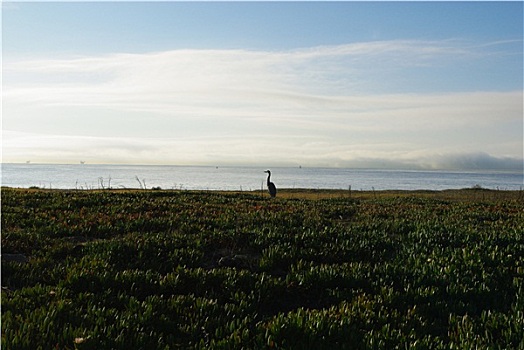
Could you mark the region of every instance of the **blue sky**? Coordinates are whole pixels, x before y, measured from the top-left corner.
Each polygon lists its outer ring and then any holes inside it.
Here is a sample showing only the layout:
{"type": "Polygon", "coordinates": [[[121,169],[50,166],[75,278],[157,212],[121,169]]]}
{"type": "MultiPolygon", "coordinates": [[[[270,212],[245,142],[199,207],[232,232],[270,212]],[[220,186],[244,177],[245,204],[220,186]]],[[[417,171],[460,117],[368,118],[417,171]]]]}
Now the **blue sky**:
{"type": "Polygon", "coordinates": [[[3,161],[67,163],[84,160],[90,163],[284,165],[425,168],[522,168],[523,2],[112,2],[50,3],[4,2],[2,6],[3,92],[3,161]]]}

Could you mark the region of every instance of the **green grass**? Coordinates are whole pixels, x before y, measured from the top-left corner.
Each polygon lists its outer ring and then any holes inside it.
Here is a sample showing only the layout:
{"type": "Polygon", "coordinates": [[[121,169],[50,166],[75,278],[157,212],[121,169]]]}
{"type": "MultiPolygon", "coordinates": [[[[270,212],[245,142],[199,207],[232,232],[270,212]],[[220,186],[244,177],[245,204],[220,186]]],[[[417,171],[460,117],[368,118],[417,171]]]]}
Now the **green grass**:
{"type": "Polygon", "coordinates": [[[524,349],[524,199],[521,192],[489,191],[480,189],[434,192],[371,192],[283,190],[272,200],[257,193],[233,193],[178,191],[95,191],[24,190],[3,188],[2,193],[2,348],[9,349],[264,349],[473,349],[524,349]],[[10,253],[27,258],[27,262],[8,261],[10,253]]]}

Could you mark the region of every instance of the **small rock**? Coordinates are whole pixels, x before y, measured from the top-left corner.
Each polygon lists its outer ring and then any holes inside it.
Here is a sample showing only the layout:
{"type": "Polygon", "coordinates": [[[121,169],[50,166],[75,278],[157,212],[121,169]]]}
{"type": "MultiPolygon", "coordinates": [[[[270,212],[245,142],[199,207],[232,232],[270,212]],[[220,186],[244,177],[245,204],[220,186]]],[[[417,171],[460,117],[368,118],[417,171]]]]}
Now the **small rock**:
{"type": "Polygon", "coordinates": [[[87,339],[83,337],[77,337],[76,339],[75,337],[74,343],[76,344],[80,344],[84,343],[87,339]]]}

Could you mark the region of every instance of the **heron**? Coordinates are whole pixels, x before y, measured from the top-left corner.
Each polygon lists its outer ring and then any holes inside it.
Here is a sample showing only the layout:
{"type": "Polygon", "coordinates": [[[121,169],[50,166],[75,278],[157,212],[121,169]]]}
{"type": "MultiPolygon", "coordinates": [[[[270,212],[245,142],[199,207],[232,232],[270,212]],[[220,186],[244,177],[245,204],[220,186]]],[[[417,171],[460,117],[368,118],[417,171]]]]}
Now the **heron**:
{"type": "Polygon", "coordinates": [[[268,173],[267,184],[268,190],[271,197],[276,197],[277,190],[276,187],[273,182],[270,181],[271,174],[270,170],[266,170],[265,173],[268,173]]]}

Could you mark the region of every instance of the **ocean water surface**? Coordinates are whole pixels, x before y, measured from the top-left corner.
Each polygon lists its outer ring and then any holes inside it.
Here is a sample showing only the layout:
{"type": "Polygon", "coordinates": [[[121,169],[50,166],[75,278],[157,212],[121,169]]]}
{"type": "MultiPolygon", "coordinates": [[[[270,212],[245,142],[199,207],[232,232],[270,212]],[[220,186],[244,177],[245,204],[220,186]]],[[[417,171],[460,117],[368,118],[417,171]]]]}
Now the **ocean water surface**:
{"type": "MultiPolygon", "coordinates": [[[[25,188],[35,186],[41,188],[64,189],[140,188],[158,187],[165,189],[210,190],[235,190],[250,191],[264,189],[267,175],[262,167],[168,166],[134,165],[110,165],[76,164],[63,165],[49,164],[12,164],[6,163],[1,166],[1,186],[25,188]]],[[[470,188],[477,186],[488,189],[519,190],[524,187],[524,176],[522,172],[482,171],[420,171],[330,168],[282,167],[272,169],[272,180],[278,188],[335,189],[347,189],[351,186],[352,190],[436,190],[470,188]]]]}

